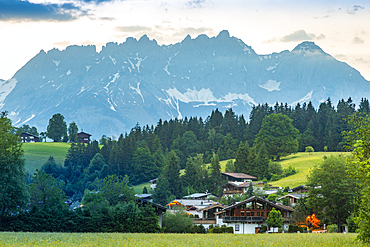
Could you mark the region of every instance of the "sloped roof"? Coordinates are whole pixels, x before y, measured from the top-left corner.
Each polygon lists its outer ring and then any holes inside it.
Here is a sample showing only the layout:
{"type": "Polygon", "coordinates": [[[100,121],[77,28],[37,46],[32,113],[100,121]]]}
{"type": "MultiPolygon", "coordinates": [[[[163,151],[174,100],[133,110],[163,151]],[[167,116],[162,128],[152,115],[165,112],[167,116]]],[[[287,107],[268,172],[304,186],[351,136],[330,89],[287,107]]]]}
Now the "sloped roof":
{"type": "Polygon", "coordinates": [[[79,135],[86,135],[90,136],[92,135],[85,132],[80,132],[76,134],[79,135]]]}
{"type": "Polygon", "coordinates": [[[286,195],[285,195],[281,197],[278,198],[279,200],[286,197],[292,197],[298,199],[303,198],[301,197],[305,197],[308,195],[306,194],[288,194],[286,195]]]}
{"type": "Polygon", "coordinates": [[[205,211],[213,208],[217,208],[218,207],[223,209],[224,208],[226,207],[224,206],[223,205],[219,203],[214,203],[216,204],[213,204],[205,208],[198,210],[199,211],[205,211]]]}
{"type": "Polygon", "coordinates": [[[228,176],[240,179],[257,179],[257,178],[247,174],[241,173],[234,173],[226,172],[222,172],[222,174],[228,176]]]}
{"type": "Polygon", "coordinates": [[[228,182],[221,186],[222,187],[227,186],[225,185],[229,184],[235,187],[246,188],[244,187],[249,187],[249,183],[250,183],[249,181],[245,182],[229,182],[231,181],[228,182]]]}
{"type": "Polygon", "coordinates": [[[232,205],[226,207],[222,210],[223,212],[229,209],[235,208],[236,207],[242,204],[253,201],[258,201],[262,203],[266,203],[273,207],[277,208],[281,210],[289,211],[293,212],[295,210],[291,207],[282,205],[274,203],[259,197],[254,196],[240,202],[238,202],[232,205]]]}

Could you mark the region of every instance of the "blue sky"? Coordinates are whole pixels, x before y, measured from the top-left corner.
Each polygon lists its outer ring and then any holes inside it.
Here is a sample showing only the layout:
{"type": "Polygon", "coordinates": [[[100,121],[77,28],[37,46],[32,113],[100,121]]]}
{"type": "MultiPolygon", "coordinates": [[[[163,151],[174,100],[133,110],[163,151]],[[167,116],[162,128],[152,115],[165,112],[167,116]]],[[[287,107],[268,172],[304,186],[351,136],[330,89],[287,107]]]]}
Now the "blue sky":
{"type": "Polygon", "coordinates": [[[306,40],[314,41],[325,51],[341,61],[346,62],[361,72],[366,79],[370,81],[370,1],[354,1],[334,0],[330,1],[306,0],[232,0],[228,1],[216,0],[110,0],[0,0],[0,79],[10,79],[22,66],[42,49],[46,51],[53,48],[64,49],[69,45],[80,45],[95,44],[98,50],[108,42],[124,42],[127,37],[139,38],[146,33],[150,39],[156,39],[159,44],[169,44],[179,42],[189,33],[193,39],[202,33],[213,37],[223,30],[228,30],[230,35],[241,39],[259,54],[291,50],[299,43],[306,40]]]}

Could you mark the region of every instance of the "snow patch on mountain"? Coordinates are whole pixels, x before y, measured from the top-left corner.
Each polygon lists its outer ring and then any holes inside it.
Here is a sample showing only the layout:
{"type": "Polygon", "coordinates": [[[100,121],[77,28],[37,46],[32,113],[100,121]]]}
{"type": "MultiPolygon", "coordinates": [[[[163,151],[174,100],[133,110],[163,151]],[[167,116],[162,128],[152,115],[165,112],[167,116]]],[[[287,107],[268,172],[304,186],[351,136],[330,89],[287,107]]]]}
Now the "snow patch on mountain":
{"type": "MultiPolygon", "coordinates": [[[[17,79],[16,78],[12,78],[12,79],[5,81],[1,84],[0,83],[0,109],[4,106],[3,102],[8,94],[13,90],[17,83],[17,79]]],[[[0,82],[1,83],[1,80],[0,82]]]]}
{"type": "Polygon", "coordinates": [[[57,67],[59,66],[60,62],[60,60],[52,60],[57,67]]]}
{"type": "Polygon", "coordinates": [[[145,103],[145,101],[143,95],[141,94],[140,87],[140,81],[139,83],[138,81],[137,86],[136,88],[132,86],[129,84],[130,89],[134,90],[135,92],[141,96],[143,103],[145,103]]]}
{"type": "Polygon", "coordinates": [[[173,98],[175,98],[181,101],[186,103],[193,102],[205,102],[205,103],[213,101],[217,101],[217,99],[213,96],[213,92],[208,88],[207,89],[203,88],[202,89],[198,91],[195,89],[189,89],[184,93],[179,92],[175,87],[167,90],[166,91],[169,96],[173,98]]]}
{"type": "Polygon", "coordinates": [[[269,91],[269,92],[274,91],[278,91],[282,90],[280,89],[279,88],[281,81],[271,80],[272,79],[268,80],[265,84],[261,85],[259,84],[258,86],[269,91]]]}
{"type": "Polygon", "coordinates": [[[116,109],[114,107],[111,103],[109,98],[107,98],[107,102],[109,103],[110,107],[111,110],[116,111],[116,109]]]}
{"type": "MultiPolygon", "coordinates": [[[[231,102],[234,100],[240,99],[248,103],[252,104],[257,105],[257,104],[254,99],[250,97],[248,93],[244,94],[242,94],[230,93],[230,92],[226,95],[222,97],[224,98],[224,102],[231,102]]],[[[223,102],[223,101],[217,101],[219,102],[223,102]]]]}
{"type": "MultiPolygon", "coordinates": [[[[312,89],[311,91],[307,93],[304,97],[296,101],[291,103],[290,105],[294,106],[298,103],[306,102],[311,100],[312,99],[313,91],[312,89]]],[[[323,103],[325,101],[324,99],[323,103]]]]}
{"type": "Polygon", "coordinates": [[[71,74],[71,70],[68,70],[66,74],[66,75],[70,75],[71,74]]]}
{"type": "Polygon", "coordinates": [[[114,66],[117,62],[116,60],[117,59],[113,58],[109,55],[109,57],[111,60],[114,66]]]}
{"type": "Polygon", "coordinates": [[[86,68],[86,72],[88,72],[91,66],[85,66],[86,68]]]}

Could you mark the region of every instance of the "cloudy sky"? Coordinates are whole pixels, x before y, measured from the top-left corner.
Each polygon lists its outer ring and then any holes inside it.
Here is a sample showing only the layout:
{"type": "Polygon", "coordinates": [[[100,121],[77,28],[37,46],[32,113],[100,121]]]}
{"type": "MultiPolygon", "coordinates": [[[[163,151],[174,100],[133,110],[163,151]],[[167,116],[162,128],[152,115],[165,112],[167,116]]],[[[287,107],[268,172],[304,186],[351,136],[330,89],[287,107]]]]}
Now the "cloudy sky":
{"type": "Polygon", "coordinates": [[[230,35],[241,39],[259,54],[265,54],[293,49],[300,42],[308,40],[313,41],[326,52],[357,69],[366,79],[370,81],[370,0],[362,0],[220,0],[0,0],[0,79],[9,79],[28,61],[42,49],[47,51],[55,47],[62,50],[69,45],[80,45],[95,44],[98,51],[108,42],[124,42],[127,37],[139,38],[146,33],[150,39],[155,39],[160,44],[169,44],[182,41],[188,33],[194,38],[201,34],[206,34],[210,37],[215,36],[222,30],[228,30],[230,35]]]}

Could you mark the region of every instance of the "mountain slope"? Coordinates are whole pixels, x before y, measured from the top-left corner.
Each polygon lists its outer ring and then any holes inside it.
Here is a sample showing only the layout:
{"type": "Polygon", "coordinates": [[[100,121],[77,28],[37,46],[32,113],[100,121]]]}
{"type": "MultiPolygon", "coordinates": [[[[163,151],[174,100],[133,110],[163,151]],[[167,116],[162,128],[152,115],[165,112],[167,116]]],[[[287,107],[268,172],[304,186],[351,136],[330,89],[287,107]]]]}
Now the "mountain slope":
{"type": "Polygon", "coordinates": [[[258,55],[251,48],[235,37],[230,37],[228,31],[222,31],[218,36],[210,38],[203,34],[192,40],[188,35],[182,42],[167,46],[159,46],[155,40],[151,40],[145,35],[138,40],[129,37],[123,44],[109,43],[97,53],[95,46],[71,46],[62,51],[54,49],[47,52],[41,51],[13,76],[11,80],[0,83],[0,109],[10,111],[10,117],[16,125],[28,124],[36,126],[41,130],[45,129],[52,115],[59,112],[65,116],[67,122],[75,121],[79,127],[92,134],[95,139],[99,139],[101,135],[117,135],[131,129],[138,122],[142,125],[156,123],[160,118],[165,119],[188,116],[207,116],[216,107],[221,109],[233,107],[235,113],[248,115],[252,105],[262,103],[286,102],[290,104],[312,100],[315,105],[330,97],[335,104],[339,99],[351,97],[357,103],[363,97],[369,97],[370,83],[363,78],[360,73],[346,64],[336,60],[312,42],[304,42],[291,51],[286,51],[265,55],[258,55]]]}

